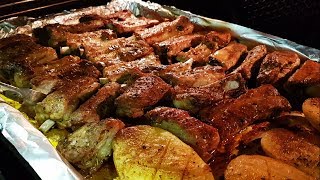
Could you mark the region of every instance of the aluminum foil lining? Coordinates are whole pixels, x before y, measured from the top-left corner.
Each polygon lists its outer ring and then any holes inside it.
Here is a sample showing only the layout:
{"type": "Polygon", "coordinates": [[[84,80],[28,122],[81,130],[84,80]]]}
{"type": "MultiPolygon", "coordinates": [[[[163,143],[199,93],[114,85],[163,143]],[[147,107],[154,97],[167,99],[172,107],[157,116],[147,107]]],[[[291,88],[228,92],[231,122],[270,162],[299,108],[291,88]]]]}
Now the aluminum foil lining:
{"type": "MultiPolygon", "coordinates": [[[[251,47],[258,44],[266,44],[270,50],[288,50],[296,52],[302,58],[307,58],[315,61],[320,62],[320,50],[313,48],[301,45],[291,41],[235,24],[215,19],[208,18],[194,14],[190,12],[181,10],[171,6],[160,5],[155,3],[138,0],[113,0],[106,5],[72,10],[37,18],[25,17],[15,17],[0,21],[0,39],[16,34],[26,34],[31,35],[33,29],[42,27],[48,24],[58,23],[63,24],[73,24],[78,22],[79,17],[84,15],[93,13],[102,15],[125,9],[132,11],[136,15],[138,15],[155,18],[173,18],[182,15],[189,17],[191,21],[197,24],[219,30],[227,30],[231,32],[233,36],[243,43],[251,47]]],[[[31,125],[27,119],[17,110],[6,104],[2,103],[0,98],[0,129],[6,138],[15,146],[18,151],[27,161],[36,172],[42,179],[82,179],[83,177],[65,160],[59,154],[42,133],[31,125]]]]}
{"type": "Polygon", "coordinates": [[[26,160],[39,176],[42,179],[50,180],[63,179],[69,180],[80,179],[82,178],[72,166],[65,160],[59,154],[53,147],[44,135],[31,124],[22,114],[22,113],[9,105],[5,104],[0,97],[0,128],[1,132],[4,136],[10,143],[14,145],[17,150],[22,156],[26,160]]]}

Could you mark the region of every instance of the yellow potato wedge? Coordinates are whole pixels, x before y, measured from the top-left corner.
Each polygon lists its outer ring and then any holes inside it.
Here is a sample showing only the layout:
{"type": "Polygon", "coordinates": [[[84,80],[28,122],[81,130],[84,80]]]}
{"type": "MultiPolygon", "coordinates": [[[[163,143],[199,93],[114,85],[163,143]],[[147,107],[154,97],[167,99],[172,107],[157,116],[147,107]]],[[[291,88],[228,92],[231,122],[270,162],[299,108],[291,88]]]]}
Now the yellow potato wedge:
{"type": "Polygon", "coordinates": [[[204,180],[210,180],[214,179],[210,168],[199,156],[192,148],[184,143],[178,138],[169,132],[159,128],[146,125],[139,125],[126,128],[118,132],[113,142],[113,159],[117,172],[119,176],[118,179],[131,180],[129,179],[137,180],[142,179],[146,180],[150,179],[154,180],[159,179],[163,180],[168,179],[181,179],[204,180]]]}
{"type": "Polygon", "coordinates": [[[305,100],[303,104],[302,105],[302,110],[305,115],[306,119],[310,122],[311,125],[319,131],[320,131],[320,98],[310,98],[306,100],[305,100]]]}
{"type": "Polygon", "coordinates": [[[262,148],[267,155],[273,158],[277,159],[295,167],[300,170],[320,180],[320,169],[319,165],[320,155],[320,149],[317,145],[312,144],[290,131],[282,128],[276,128],[278,129],[273,129],[265,133],[264,134],[261,140],[261,144],[262,148]]]}
{"type": "Polygon", "coordinates": [[[225,172],[225,180],[263,180],[261,179],[268,180],[283,180],[287,179],[294,180],[303,180],[316,179],[289,165],[282,162],[269,157],[258,155],[240,155],[234,159],[229,163],[227,168],[225,172]]]}

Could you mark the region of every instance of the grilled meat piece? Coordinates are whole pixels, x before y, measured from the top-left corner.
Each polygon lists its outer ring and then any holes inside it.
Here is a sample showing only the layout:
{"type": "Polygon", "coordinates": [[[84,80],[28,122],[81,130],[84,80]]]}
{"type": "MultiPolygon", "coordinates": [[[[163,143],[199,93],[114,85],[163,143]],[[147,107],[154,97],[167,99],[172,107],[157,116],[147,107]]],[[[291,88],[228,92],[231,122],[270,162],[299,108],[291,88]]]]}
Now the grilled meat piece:
{"type": "Polygon", "coordinates": [[[48,94],[63,85],[67,83],[72,79],[86,76],[96,78],[98,78],[101,74],[95,66],[89,61],[83,60],[76,56],[66,56],[61,59],[54,60],[47,64],[42,66],[38,66],[33,69],[34,74],[31,80],[32,88],[45,94],[48,94]]]}
{"type": "Polygon", "coordinates": [[[247,80],[251,79],[252,76],[254,71],[260,66],[262,58],[267,54],[267,49],[265,45],[260,45],[256,46],[248,52],[248,53],[245,59],[238,68],[236,68],[233,72],[237,73],[241,73],[242,77],[247,80]]]}
{"type": "Polygon", "coordinates": [[[142,74],[141,70],[142,71],[149,68],[150,67],[154,67],[161,66],[161,64],[157,57],[153,53],[151,54],[146,56],[140,59],[134,61],[128,62],[123,62],[109,66],[104,68],[103,73],[103,77],[107,78],[109,81],[123,83],[124,80],[131,79],[135,79],[135,77],[140,77],[142,74]]]}
{"type": "Polygon", "coordinates": [[[320,71],[320,63],[311,60],[307,60],[288,80],[284,85],[287,91],[292,94],[294,93],[297,96],[303,96],[305,95],[313,97],[320,97],[320,75],[319,77],[320,71]]]}
{"type": "Polygon", "coordinates": [[[57,55],[54,49],[36,44],[34,38],[26,35],[15,35],[8,38],[3,39],[0,44],[1,48],[0,49],[0,73],[3,79],[7,79],[11,83],[16,86],[21,87],[30,87],[30,79],[33,75],[33,69],[35,66],[39,66],[47,63],[55,59],[57,59],[57,55]]]}
{"type": "Polygon", "coordinates": [[[36,113],[35,120],[42,122],[48,119],[55,121],[61,124],[62,128],[65,125],[70,117],[70,114],[75,110],[76,110],[80,102],[85,100],[91,95],[99,88],[99,84],[96,78],[88,77],[78,77],[80,78],[70,80],[69,83],[65,83],[65,84],[55,91],[49,94],[43,101],[38,103],[35,109],[36,113]]]}
{"type": "Polygon", "coordinates": [[[179,16],[174,20],[170,22],[163,22],[159,24],[149,28],[135,31],[135,35],[143,39],[149,44],[155,44],[155,43],[163,41],[172,37],[184,35],[191,34],[194,28],[194,26],[187,17],[183,16],[179,16]]]}
{"type": "Polygon", "coordinates": [[[261,140],[261,145],[265,153],[269,156],[273,158],[277,159],[286,163],[293,166],[309,175],[314,177],[318,180],[320,178],[319,169],[320,149],[319,147],[308,142],[302,138],[292,132],[285,129],[277,128],[279,129],[273,129],[269,131],[264,134],[261,140]]]}
{"type": "Polygon", "coordinates": [[[155,49],[155,51],[156,53],[166,57],[171,58],[178,55],[178,53],[185,49],[195,46],[201,43],[204,39],[204,35],[198,34],[188,34],[190,35],[185,35],[177,37],[173,37],[168,39],[154,44],[153,46],[155,49]]]}
{"type": "Polygon", "coordinates": [[[303,179],[308,180],[315,179],[303,172],[283,162],[274,159],[269,157],[258,155],[241,155],[232,160],[228,166],[227,170],[225,172],[225,180],[236,180],[259,179],[286,179],[299,180],[303,179]]]}
{"type": "Polygon", "coordinates": [[[233,42],[231,42],[225,47],[217,51],[211,56],[210,56],[212,63],[225,67],[227,71],[228,70],[234,67],[238,62],[240,58],[243,54],[247,52],[247,46],[244,45],[239,43],[233,42]]]}
{"type": "Polygon", "coordinates": [[[151,19],[144,17],[136,17],[132,14],[130,17],[123,19],[111,19],[112,29],[116,30],[117,33],[122,34],[128,33],[132,33],[139,30],[145,29],[158,24],[160,23],[159,21],[155,19],[151,19]]]}
{"type": "Polygon", "coordinates": [[[89,48],[90,47],[99,47],[100,45],[105,43],[105,41],[107,41],[118,38],[117,37],[117,36],[113,31],[109,29],[104,29],[106,30],[91,31],[93,32],[87,32],[79,34],[74,34],[66,32],[65,35],[66,41],[61,43],[60,44],[64,46],[68,46],[71,50],[73,52],[80,51],[81,48],[85,49],[84,50],[89,48]]]}
{"type": "Polygon", "coordinates": [[[86,101],[75,111],[70,115],[70,118],[66,121],[66,125],[67,127],[76,126],[82,125],[89,122],[97,122],[104,118],[106,118],[106,116],[110,116],[113,111],[114,111],[113,106],[114,101],[118,94],[120,89],[120,85],[117,83],[112,82],[105,85],[101,88],[100,88],[96,94],[91,97],[86,101]]]}
{"type": "Polygon", "coordinates": [[[146,117],[150,120],[152,125],[166,130],[172,133],[178,137],[184,142],[192,147],[206,163],[212,157],[212,153],[216,148],[218,146],[220,139],[217,129],[209,125],[208,125],[193,117],[191,117],[187,111],[181,110],[175,108],[163,107],[158,107],[146,113],[146,117]]]}
{"type": "Polygon", "coordinates": [[[300,60],[297,54],[292,52],[282,51],[274,51],[274,52],[267,54],[262,63],[260,67],[259,73],[257,77],[257,81],[258,85],[265,84],[272,84],[275,86],[281,85],[288,76],[290,76],[294,71],[300,64],[300,60]]]}
{"type": "Polygon", "coordinates": [[[194,48],[191,47],[187,52],[183,52],[178,53],[176,59],[181,62],[184,62],[190,59],[192,59],[196,65],[203,65],[209,62],[209,58],[210,54],[211,54],[217,50],[217,48],[216,47],[212,47],[212,49],[205,44],[202,43],[200,44],[194,48]]]}
{"type": "Polygon", "coordinates": [[[245,82],[242,78],[240,74],[233,74],[218,81],[212,83],[208,85],[199,87],[194,87],[176,86],[174,89],[173,103],[176,108],[187,110],[193,113],[197,113],[200,109],[204,108],[224,99],[233,98],[238,96],[246,91],[245,82]]]}
{"type": "Polygon", "coordinates": [[[111,14],[103,15],[91,14],[84,16],[79,19],[80,22],[86,22],[96,20],[100,20],[104,22],[108,28],[115,30],[118,34],[124,34],[131,33],[137,30],[147,28],[151,26],[155,25],[159,23],[159,21],[155,19],[151,19],[144,17],[137,17],[131,12],[127,10],[122,10],[111,14]]]}
{"type": "Polygon", "coordinates": [[[199,87],[207,85],[219,80],[223,79],[225,76],[225,72],[223,68],[217,66],[205,65],[207,66],[202,66],[191,69],[191,66],[193,61],[186,61],[188,62],[181,63],[177,63],[170,65],[167,66],[161,70],[160,70],[156,73],[168,83],[174,86],[178,85],[182,86],[193,87],[199,87]]]}
{"type": "Polygon", "coordinates": [[[120,179],[126,179],[131,180],[140,179],[177,179],[198,180],[203,179],[210,180],[214,179],[210,168],[197,154],[192,148],[184,143],[178,138],[169,132],[159,128],[145,125],[139,125],[126,128],[119,131],[116,136],[113,142],[113,160],[120,179]]]}
{"type": "Polygon", "coordinates": [[[151,47],[144,41],[135,39],[135,37],[131,37],[127,38],[118,38],[113,40],[107,41],[101,44],[98,44],[95,46],[86,47],[85,51],[85,55],[87,59],[93,62],[98,63],[102,63],[106,66],[108,66],[122,62],[130,62],[148,55],[152,53],[153,51],[152,47],[151,47]]]}
{"type": "Polygon", "coordinates": [[[86,124],[71,134],[62,142],[58,144],[57,149],[68,161],[79,168],[83,171],[87,173],[92,173],[100,168],[103,162],[108,159],[111,155],[112,151],[112,142],[117,132],[125,126],[123,122],[117,119],[110,118],[97,122],[91,122],[86,124]]]}
{"type": "MultiPolygon", "coordinates": [[[[47,44],[52,47],[57,48],[62,45],[64,45],[68,38],[71,39],[72,34],[80,34],[88,32],[96,31],[105,27],[105,25],[104,21],[100,20],[91,20],[93,21],[89,21],[72,25],[55,24],[51,24],[47,25],[43,28],[45,34],[49,37],[48,40],[47,44]]],[[[39,34],[40,38],[41,39],[45,39],[40,37],[44,34],[39,34]]]]}
{"type": "Polygon", "coordinates": [[[222,48],[226,46],[230,43],[231,39],[231,34],[229,32],[225,32],[209,31],[205,36],[205,44],[209,45],[207,46],[213,46],[211,47],[217,46],[218,48],[222,48]]]}
{"type": "Polygon", "coordinates": [[[132,118],[136,118],[142,116],[144,113],[144,109],[154,105],[166,95],[170,91],[171,87],[167,84],[160,78],[156,76],[145,76],[136,80],[132,86],[130,87],[121,95],[115,100],[116,110],[116,114],[122,117],[124,116],[132,118]]]}
{"type": "Polygon", "coordinates": [[[265,85],[260,87],[250,90],[233,101],[222,104],[213,108],[209,108],[205,109],[200,112],[202,119],[219,130],[219,134],[221,138],[220,149],[221,152],[225,152],[228,145],[232,142],[232,140],[236,134],[256,121],[261,120],[265,120],[276,116],[282,112],[289,111],[291,107],[287,99],[279,95],[277,91],[273,86],[269,85],[265,85]]]}

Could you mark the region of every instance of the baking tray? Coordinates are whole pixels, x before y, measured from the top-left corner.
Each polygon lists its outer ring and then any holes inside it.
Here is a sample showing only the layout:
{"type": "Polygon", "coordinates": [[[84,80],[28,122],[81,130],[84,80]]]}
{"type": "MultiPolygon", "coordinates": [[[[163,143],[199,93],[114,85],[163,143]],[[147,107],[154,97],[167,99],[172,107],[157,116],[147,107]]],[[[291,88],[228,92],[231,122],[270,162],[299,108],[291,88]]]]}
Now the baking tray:
{"type": "MultiPolygon", "coordinates": [[[[265,44],[271,50],[287,50],[295,52],[304,60],[309,59],[320,62],[320,50],[295,43],[295,42],[258,31],[239,25],[215,19],[200,16],[187,11],[180,10],[172,6],[160,5],[155,3],[138,0],[114,0],[105,5],[71,10],[38,18],[28,17],[14,17],[0,21],[0,38],[7,37],[16,34],[27,34],[31,35],[33,29],[42,27],[48,24],[58,23],[65,24],[71,24],[76,23],[80,16],[93,13],[100,14],[106,14],[126,9],[131,11],[136,15],[151,17],[158,17],[173,18],[182,15],[187,16],[193,22],[202,26],[206,26],[218,30],[229,30],[235,38],[250,48],[258,44],[265,44]]],[[[52,146],[43,134],[32,126],[26,118],[18,111],[4,103],[0,103],[0,122],[2,129],[2,133],[7,140],[9,140],[18,151],[42,179],[69,179],[82,179],[81,175],[76,172],[71,165],[66,162],[52,146]]]]}

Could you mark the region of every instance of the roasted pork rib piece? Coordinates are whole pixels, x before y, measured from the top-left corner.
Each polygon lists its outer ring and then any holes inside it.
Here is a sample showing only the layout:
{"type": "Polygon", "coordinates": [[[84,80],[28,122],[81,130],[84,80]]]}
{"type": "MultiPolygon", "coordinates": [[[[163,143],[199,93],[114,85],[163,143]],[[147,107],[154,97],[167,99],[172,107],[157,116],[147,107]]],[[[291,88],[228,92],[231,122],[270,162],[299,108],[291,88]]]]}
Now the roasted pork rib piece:
{"type": "Polygon", "coordinates": [[[320,71],[320,63],[311,60],[307,60],[287,81],[285,85],[286,90],[290,93],[294,92],[295,94],[299,94],[299,96],[303,96],[305,95],[313,97],[320,97],[320,75],[319,77],[320,71]]]}
{"type": "Polygon", "coordinates": [[[258,85],[265,84],[272,84],[276,86],[278,86],[282,83],[297,69],[300,64],[300,60],[297,54],[292,52],[284,51],[274,51],[274,52],[267,54],[265,58],[264,58],[260,67],[259,73],[257,77],[257,81],[258,85]]]}
{"type": "Polygon", "coordinates": [[[143,76],[135,81],[133,85],[129,88],[115,100],[116,110],[116,114],[121,117],[125,117],[136,118],[141,116],[144,114],[144,110],[149,107],[154,105],[164,97],[172,88],[167,84],[160,78],[156,76],[143,76]]]}
{"type": "Polygon", "coordinates": [[[25,35],[15,35],[8,38],[3,39],[0,44],[0,73],[3,79],[8,81],[14,85],[20,87],[30,87],[30,79],[33,75],[33,68],[36,66],[40,66],[49,62],[55,59],[57,59],[57,55],[54,49],[36,44],[35,39],[29,36],[25,35]]]}
{"type": "Polygon", "coordinates": [[[58,144],[57,149],[68,161],[79,168],[86,173],[91,173],[95,171],[101,167],[102,163],[110,157],[112,152],[112,142],[114,138],[116,133],[125,126],[123,122],[117,119],[110,118],[98,122],[94,122],[88,123],[83,126],[72,133],[62,142],[58,144]]]}
{"type": "Polygon", "coordinates": [[[168,39],[154,44],[153,47],[155,48],[155,52],[160,55],[163,56],[170,58],[171,58],[178,55],[178,53],[185,49],[195,46],[199,44],[203,41],[204,37],[204,35],[200,34],[191,34],[187,35],[184,35],[176,37],[173,37],[168,39]]]}
{"type": "Polygon", "coordinates": [[[123,83],[124,81],[133,80],[143,75],[143,71],[152,67],[156,67],[161,66],[161,64],[157,57],[152,52],[151,54],[137,60],[129,62],[121,62],[104,68],[103,73],[103,77],[107,78],[108,81],[115,82],[123,83]]]}
{"type": "Polygon", "coordinates": [[[193,113],[197,113],[201,109],[205,107],[210,106],[221,100],[226,99],[238,97],[239,95],[244,93],[246,90],[245,82],[242,78],[240,74],[232,74],[220,80],[211,83],[205,86],[197,87],[193,87],[177,86],[174,88],[173,103],[175,107],[186,110],[193,113]]]}
{"type": "Polygon", "coordinates": [[[247,80],[251,79],[252,76],[255,70],[258,69],[261,63],[262,59],[267,53],[267,49],[265,45],[260,45],[256,46],[248,52],[248,53],[245,59],[241,64],[240,66],[236,68],[233,72],[237,73],[241,73],[242,77],[247,80]]]}
{"type": "Polygon", "coordinates": [[[98,78],[101,74],[95,66],[90,61],[83,60],[76,56],[65,56],[65,57],[50,62],[45,65],[39,66],[33,68],[33,76],[31,80],[32,88],[36,90],[45,94],[48,94],[54,90],[67,83],[69,83],[70,79],[73,79],[77,77],[89,77],[98,78]]]}
{"type": "Polygon", "coordinates": [[[159,107],[147,112],[145,116],[150,120],[152,125],[167,130],[172,133],[178,137],[184,142],[192,147],[206,163],[212,157],[212,153],[217,147],[219,143],[220,139],[217,129],[211,126],[206,124],[195,118],[189,115],[190,114],[186,111],[174,108],[166,107],[159,107]]]}
{"type": "Polygon", "coordinates": [[[218,49],[216,48],[218,47],[210,47],[203,43],[202,43],[193,48],[192,46],[187,52],[185,52],[183,51],[178,53],[176,59],[181,62],[184,62],[190,59],[192,59],[196,65],[203,65],[209,62],[209,56],[218,49]]]}
{"type": "Polygon", "coordinates": [[[120,85],[117,83],[112,82],[105,85],[101,88],[100,88],[96,94],[95,94],[82,104],[81,103],[80,107],[71,114],[69,119],[66,122],[66,127],[69,127],[82,125],[89,122],[97,122],[106,117],[111,115],[113,113],[114,109],[114,108],[113,104],[115,99],[118,95],[120,89],[120,85]]]}
{"type": "Polygon", "coordinates": [[[85,50],[85,57],[89,60],[96,63],[103,63],[104,66],[108,66],[116,64],[122,62],[130,62],[148,55],[152,53],[153,51],[152,47],[149,46],[146,42],[142,40],[137,40],[134,36],[127,38],[119,38],[111,40],[101,44],[97,44],[96,46],[88,46],[85,50]]]}
{"type": "Polygon", "coordinates": [[[70,79],[68,83],[66,83],[58,89],[47,96],[43,101],[38,103],[35,108],[36,114],[35,119],[40,122],[50,119],[59,123],[63,128],[70,117],[71,113],[76,110],[80,102],[85,100],[97,90],[100,86],[96,78],[90,77],[77,77],[79,78],[70,79]]]}
{"type": "Polygon", "coordinates": [[[211,63],[213,63],[217,65],[219,65],[226,68],[226,70],[228,70],[234,67],[238,62],[243,54],[247,52],[247,46],[246,46],[243,44],[238,43],[234,42],[231,42],[225,47],[215,52],[210,58],[211,63]]]}
{"type": "Polygon", "coordinates": [[[225,72],[223,68],[216,66],[207,65],[205,66],[200,66],[192,69],[192,65],[193,61],[191,60],[183,63],[177,63],[166,66],[159,70],[156,74],[162,78],[168,83],[174,86],[178,85],[192,87],[198,87],[207,85],[224,78],[225,76],[225,72]]]}
{"type": "Polygon", "coordinates": [[[143,39],[149,44],[154,44],[163,41],[172,37],[184,35],[191,34],[194,28],[194,26],[187,17],[183,16],[179,16],[174,20],[170,22],[163,22],[159,24],[149,28],[135,31],[135,35],[142,39],[143,39]]]}
{"type": "Polygon", "coordinates": [[[264,85],[254,89],[251,89],[247,92],[238,98],[219,105],[212,108],[208,108],[204,109],[199,113],[202,119],[215,127],[219,130],[219,134],[221,138],[220,149],[219,151],[223,152],[228,151],[228,146],[232,142],[235,135],[248,126],[259,120],[267,120],[274,117],[278,115],[282,112],[289,111],[291,107],[287,99],[279,95],[278,91],[271,85],[264,85]]]}
{"type": "Polygon", "coordinates": [[[79,21],[81,22],[85,22],[95,20],[100,20],[104,22],[108,28],[115,30],[118,34],[123,34],[132,33],[137,30],[146,28],[150,27],[159,23],[159,21],[155,19],[151,19],[144,17],[137,17],[131,12],[127,10],[122,10],[111,14],[103,15],[92,14],[86,15],[80,18],[79,21]]]}
{"type": "Polygon", "coordinates": [[[105,23],[101,20],[91,20],[93,21],[89,21],[76,24],[72,25],[54,24],[50,24],[45,26],[42,30],[42,31],[37,34],[34,35],[39,36],[39,39],[43,40],[47,40],[47,42],[42,42],[52,47],[57,48],[61,46],[62,45],[64,45],[68,38],[71,39],[73,38],[69,37],[75,34],[80,34],[93,31],[96,31],[105,27],[105,23]],[[45,38],[41,36],[45,36],[43,35],[48,36],[45,38]]]}

